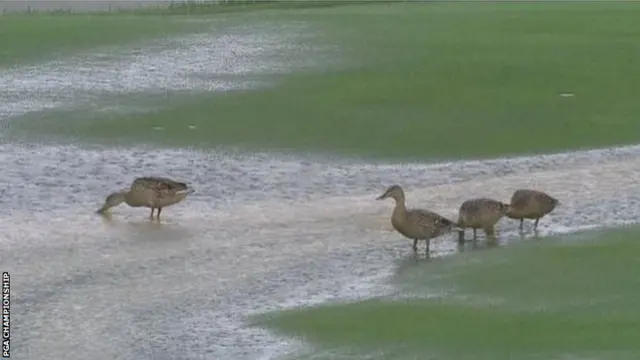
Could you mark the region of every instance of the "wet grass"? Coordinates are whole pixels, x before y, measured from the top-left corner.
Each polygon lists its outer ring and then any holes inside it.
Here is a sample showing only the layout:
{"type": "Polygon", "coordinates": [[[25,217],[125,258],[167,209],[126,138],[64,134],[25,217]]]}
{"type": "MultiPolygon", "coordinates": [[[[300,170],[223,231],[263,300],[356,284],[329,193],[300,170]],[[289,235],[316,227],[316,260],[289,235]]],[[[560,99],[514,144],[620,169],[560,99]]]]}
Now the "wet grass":
{"type": "Polygon", "coordinates": [[[151,114],[93,119],[69,126],[61,126],[66,119],[36,125],[39,130],[104,142],[115,138],[174,146],[197,145],[206,146],[239,145],[251,148],[273,148],[332,152],[384,157],[450,158],[496,156],[508,153],[534,153],[639,142],[640,124],[636,118],[640,108],[636,95],[640,90],[637,40],[640,35],[640,3],[532,3],[480,4],[456,3],[370,5],[286,11],[269,11],[246,19],[247,23],[264,19],[275,21],[306,21],[323,30],[333,43],[340,46],[349,63],[340,69],[289,75],[275,88],[195,98],[151,114]],[[153,126],[161,126],[168,130],[160,134],[148,135],[153,126]],[[186,123],[197,125],[198,132],[189,130],[186,123]],[[562,93],[573,93],[574,97],[562,97],[562,93]]]}
{"type": "MultiPolygon", "coordinates": [[[[129,43],[153,37],[171,36],[177,33],[196,30],[196,24],[182,21],[185,17],[205,17],[250,11],[319,8],[363,4],[363,1],[339,0],[328,0],[324,1],[312,0],[285,1],[273,0],[230,0],[223,2],[215,2],[177,1],[169,5],[153,6],[155,5],[117,8],[110,11],[74,11],[70,9],[47,11],[30,10],[23,12],[1,14],[0,29],[0,66],[23,64],[27,61],[35,61],[54,56],[67,55],[72,51],[103,45],[115,45],[129,43]]],[[[383,2],[397,2],[403,0],[384,0],[383,2]]]]}
{"type": "Polygon", "coordinates": [[[111,16],[64,14],[43,14],[17,14],[3,15],[0,19],[0,66],[20,65],[44,60],[59,56],[67,56],[79,50],[88,49],[103,45],[118,45],[135,42],[145,39],[161,37],[199,29],[196,23],[188,23],[175,18],[159,16],[148,16],[144,17],[127,15],[111,16]]]}
{"type": "MultiPolygon", "coordinates": [[[[322,8],[351,5],[366,5],[367,1],[357,0],[298,0],[294,1],[288,0],[226,0],[228,1],[214,2],[182,1],[173,3],[168,6],[164,6],[143,8],[138,8],[130,10],[123,9],[119,12],[129,12],[140,15],[153,15],[157,14],[170,15],[210,15],[249,11],[272,10],[306,9],[311,8],[322,8]]],[[[386,3],[401,2],[406,0],[377,0],[378,3],[386,3]]]]}
{"type": "MultiPolygon", "coordinates": [[[[367,5],[367,1],[357,0],[236,0],[211,1],[189,0],[178,0],[167,3],[161,3],[150,1],[143,5],[143,1],[133,1],[129,4],[119,3],[114,3],[106,7],[98,6],[92,9],[77,7],[68,4],[62,8],[48,7],[42,3],[28,4],[21,8],[14,8],[4,9],[0,5],[0,15],[8,15],[23,14],[32,15],[36,14],[63,15],[99,15],[106,16],[135,15],[174,15],[205,16],[221,14],[267,10],[277,10],[322,8],[351,5],[367,5]]],[[[377,3],[385,3],[404,2],[408,0],[378,0],[377,3]]]]}
{"type": "Polygon", "coordinates": [[[637,300],[640,295],[640,277],[637,269],[640,229],[636,227],[580,234],[561,238],[547,238],[429,261],[404,259],[394,280],[405,293],[428,295],[441,294],[438,298],[402,300],[380,299],[347,304],[335,304],[262,315],[252,320],[255,325],[267,326],[282,334],[307,340],[317,346],[315,353],[346,354],[352,352],[378,354],[375,359],[413,359],[417,356],[432,359],[546,359],[572,355],[585,358],[630,359],[640,357],[640,316],[637,311],[637,300]]]}
{"type": "MultiPolygon", "coordinates": [[[[268,12],[246,18],[247,24],[259,21],[308,21],[339,45],[349,62],[347,68],[286,76],[277,87],[255,91],[168,98],[162,110],[150,114],[97,116],[79,112],[71,116],[63,111],[11,123],[12,128],[39,135],[62,135],[85,141],[129,143],[150,142],[165,146],[194,146],[240,145],[250,148],[289,148],[308,151],[324,151],[382,157],[470,157],[546,151],[639,142],[640,124],[635,118],[640,110],[637,67],[640,5],[627,3],[525,4],[462,4],[369,5],[268,12]],[[560,97],[563,92],[575,93],[574,97],[560,97]],[[165,131],[150,130],[160,125],[165,131]]],[[[331,305],[265,315],[253,322],[289,336],[301,337],[318,347],[313,359],[337,359],[341,353],[378,354],[373,358],[504,359],[555,358],[568,355],[614,359],[639,357],[640,316],[637,311],[640,279],[637,273],[638,228],[551,238],[430,261],[401,260],[394,282],[402,294],[423,295],[412,300],[380,299],[351,304],[331,305]],[[432,293],[445,294],[436,299],[424,299],[432,293]]],[[[37,15],[20,24],[19,16],[0,19],[0,65],[40,59],[45,55],[131,41],[136,36],[160,36],[173,30],[164,17],[93,16],[37,15]]]]}

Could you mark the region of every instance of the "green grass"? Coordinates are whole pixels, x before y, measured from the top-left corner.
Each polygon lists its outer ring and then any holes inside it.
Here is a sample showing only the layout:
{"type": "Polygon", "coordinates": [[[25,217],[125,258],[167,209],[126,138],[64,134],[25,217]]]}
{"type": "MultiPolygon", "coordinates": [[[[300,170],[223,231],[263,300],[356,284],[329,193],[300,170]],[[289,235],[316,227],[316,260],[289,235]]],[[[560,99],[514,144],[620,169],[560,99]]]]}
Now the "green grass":
{"type": "MultiPolygon", "coordinates": [[[[279,10],[321,8],[350,5],[366,5],[367,1],[355,0],[232,0],[202,2],[198,0],[177,0],[168,4],[158,4],[150,3],[145,6],[138,6],[128,7],[115,3],[110,7],[106,9],[82,10],[75,10],[72,6],[65,8],[46,10],[40,10],[36,7],[32,8],[28,6],[21,11],[9,11],[0,15],[12,16],[16,14],[39,15],[43,14],[54,15],[86,15],[119,16],[124,14],[137,15],[177,15],[204,16],[242,12],[269,10],[275,9],[279,10]]],[[[377,3],[384,3],[403,2],[408,0],[378,0],[377,3]]]]}
{"type": "MultiPolygon", "coordinates": [[[[635,143],[640,139],[640,122],[636,119],[640,106],[635,95],[640,92],[637,38],[640,34],[640,4],[626,3],[464,3],[381,4],[283,11],[271,10],[234,18],[245,23],[304,21],[320,32],[320,43],[337,45],[348,62],[340,67],[287,76],[273,89],[195,97],[182,101],[174,101],[170,107],[151,114],[90,119],[70,123],[67,116],[20,122],[15,125],[18,129],[74,136],[83,140],[109,142],[116,138],[132,142],[150,142],[165,146],[198,146],[238,145],[255,149],[271,148],[329,152],[379,157],[450,158],[497,156],[505,154],[552,152],[561,150],[635,143]],[[166,127],[167,131],[151,134],[154,126],[166,127]],[[197,125],[197,133],[188,129],[185,123],[197,125]],[[575,97],[565,98],[559,95],[565,92],[575,93],[575,97]]],[[[0,48],[20,48],[16,44],[0,48]]]]}
{"type": "Polygon", "coordinates": [[[103,45],[120,45],[145,39],[161,37],[198,29],[197,24],[185,22],[177,18],[158,16],[140,16],[126,15],[112,16],[65,14],[46,14],[17,14],[1,15],[0,20],[0,67],[5,66],[20,65],[44,60],[57,56],[66,56],[75,52],[103,45]]]}
{"type": "Polygon", "coordinates": [[[355,348],[363,352],[386,353],[373,358],[405,359],[419,356],[436,359],[542,359],[559,358],[564,354],[587,358],[630,359],[640,357],[640,314],[637,309],[640,292],[640,271],[637,265],[640,251],[639,228],[632,228],[529,241],[515,245],[459,255],[432,261],[424,261],[407,268],[393,280],[399,285],[428,294],[447,294],[434,299],[394,300],[375,300],[346,304],[329,305],[262,315],[251,320],[256,325],[266,326],[286,335],[304,338],[319,347],[316,352],[347,353],[355,348]]]}
{"type": "MultiPolygon", "coordinates": [[[[221,2],[209,2],[205,3],[193,1],[182,1],[173,3],[168,6],[141,8],[129,10],[124,9],[120,12],[129,12],[141,15],[151,14],[180,15],[204,15],[223,14],[235,12],[270,10],[276,9],[281,10],[313,8],[321,8],[350,5],[362,5],[367,3],[363,1],[353,0],[298,0],[294,1],[286,0],[228,0],[221,2]]],[[[377,2],[400,2],[405,0],[380,0],[377,2]]]]}
{"type": "Polygon", "coordinates": [[[389,157],[469,157],[492,156],[508,153],[541,152],[639,142],[640,124],[636,118],[640,108],[636,95],[640,90],[640,67],[635,63],[640,53],[635,41],[640,32],[640,4],[620,3],[542,3],[507,4],[441,3],[348,6],[322,9],[265,12],[245,20],[305,21],[322,30],[331,43],[341,46],[350,63],[346,68],[291,75],[276,88],[196,98],[152,114],[85,121],[67,127],[49,119],[49,126],[38,124],[38,129],[96,139],[128,138],[132,141],[147,141],[151,126],[163,126],[169,130],[151,140],[164,145],[240,145],[255,148],[284,148],[389,157]],[[197,125],[199,132],[188,131],[183,122],[197,125]],[[572,98],[560,97],[563,92],[576,93],[572,98]]]}

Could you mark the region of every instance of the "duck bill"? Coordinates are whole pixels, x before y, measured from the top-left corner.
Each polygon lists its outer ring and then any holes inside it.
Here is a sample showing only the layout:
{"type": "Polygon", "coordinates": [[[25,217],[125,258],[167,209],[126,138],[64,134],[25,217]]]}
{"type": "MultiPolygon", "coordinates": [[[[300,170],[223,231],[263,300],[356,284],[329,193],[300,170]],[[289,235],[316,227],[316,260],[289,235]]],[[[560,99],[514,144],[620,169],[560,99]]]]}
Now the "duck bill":
{"type": "Polygon", "coordinates": [[[386,194],[384,194],[380,195],[380,196],[375,199],[377,200],[381,200],[386,198],[386,194]]]}
{"type": "Polygon", "coordinates": [[[106,205],[104,205],[95,212],[98,214],[104,214],[110,207],[105,204],[106,205]]]}

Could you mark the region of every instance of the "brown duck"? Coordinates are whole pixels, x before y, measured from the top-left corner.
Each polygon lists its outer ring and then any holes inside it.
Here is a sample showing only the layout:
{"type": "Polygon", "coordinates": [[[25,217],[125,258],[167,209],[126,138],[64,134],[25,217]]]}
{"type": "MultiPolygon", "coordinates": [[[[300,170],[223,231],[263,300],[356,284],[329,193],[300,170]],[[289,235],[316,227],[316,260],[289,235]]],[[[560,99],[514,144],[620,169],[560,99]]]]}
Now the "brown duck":
{"type": "Polygon", "coordinates": [[[534,227],[534,231],[536,230],[540,219],[555,209],[559,202],[559,200],[541,191],[528,189],[518,189],[512,194],[509,210],[505,215],[511,219],[520,220],[519,230],[523,232],[523,223],[524,219],[535,219],[534,227]]]}
{"type": "Polygon", "coordinates": [[[429,254],[429,247],[431,239],[452,231],[457,226],[454,222],[436,213],[427,210],[419,209],[407,209],[405,205],[405,195],[401,186],[397,185],[391,185],[383,194],[376,199],[381,200],[387,198],[393,198],[395,201],[395,206],[391,218],[391,224],[396,231],[408,238],[413,240],[413,249],[416,253],[418,240],[426,240],[426,253],[429,254]]]}
{"type": "Polygon", "coordinates": [[[458,222],[458,226],[462,229],[459,233],[459,242],[464,242],[464,229],[469,228],[473,229],[473,240],[476,240],[477,233],[477,229],[483,229],[487,237],[495,237],[495,224],[505,215],[509,208],[509,205],[493,199],[487,198],[473,198],[462,203],[459,209],[458,222]]]}
{"type": "Polygon", "coordinates": [[[159,177],[139,177],[134,180],[130,188],[110,194],[106,199],[104,205],[96,212],[101,213],[124,202],[131,207],[144,207],[151,208],[150,218],[153,218],[154,209],[157,209],[157,218],[159,218],[162,208],[175,204],[184,200],[187,196],[195,191],[185,183],[179,182],[167,178],[159,177]]]}

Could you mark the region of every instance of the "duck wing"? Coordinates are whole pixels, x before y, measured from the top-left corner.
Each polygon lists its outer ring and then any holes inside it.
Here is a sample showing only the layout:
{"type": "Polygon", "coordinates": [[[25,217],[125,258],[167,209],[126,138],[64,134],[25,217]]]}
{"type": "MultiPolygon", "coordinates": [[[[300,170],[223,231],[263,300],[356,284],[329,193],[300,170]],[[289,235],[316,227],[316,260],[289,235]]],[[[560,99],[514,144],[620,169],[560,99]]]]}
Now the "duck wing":
{"type": "Polygon", "coordinates": [[[529,190],[518,190],[514,192],[510,201],[510,205],[515,208],[520,208],[528,206],[529,203],[531,199],[535,197],[535,193],[533,191],[529,190]]]}
{"type": "Polygon", "coordinates": [[[485,211],[492,210],[497,210],[499,211],[502,207],[502,203],[496,200],[487,198],[474,198],[476,199],[471,199],[464,202],[463,203],[460,208],[460,211],[470,214],[477,214],[485,211]]]}
{"type": "Polygon", "coordinates": [[[432,229],[449,228],[457,225],[452,221],[448,219],[441,215],[431,211],[422,209],[413,209],[406,212],[410,222],[416,224],[422,228],[427,229],[432,229]]]}
{"type": "Polygon", "coordinates": [[[186,183],[178,182],[168,178],[160,177],[140,177],[135,180],[132,187],[140,186],[151,190],[158,191],[176,191],[189,189],[186,183]]]}

